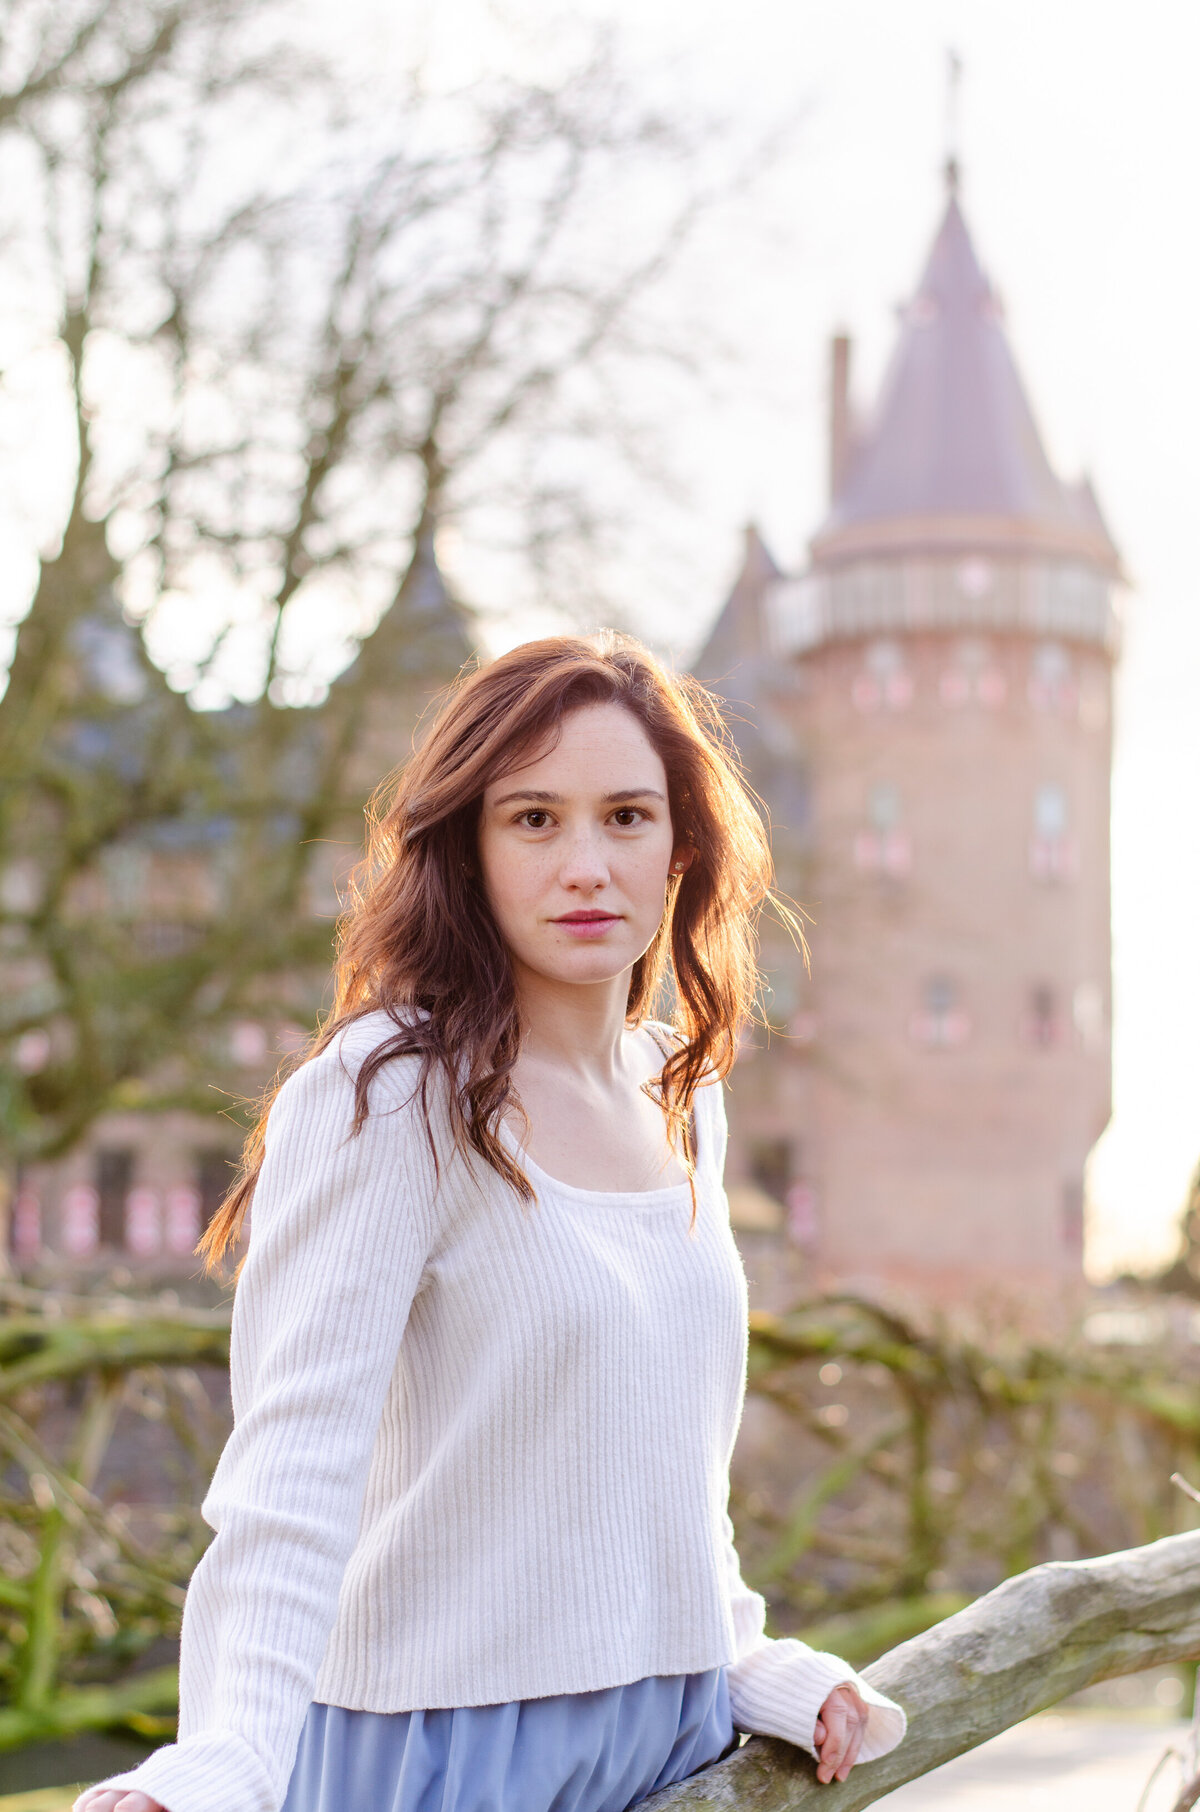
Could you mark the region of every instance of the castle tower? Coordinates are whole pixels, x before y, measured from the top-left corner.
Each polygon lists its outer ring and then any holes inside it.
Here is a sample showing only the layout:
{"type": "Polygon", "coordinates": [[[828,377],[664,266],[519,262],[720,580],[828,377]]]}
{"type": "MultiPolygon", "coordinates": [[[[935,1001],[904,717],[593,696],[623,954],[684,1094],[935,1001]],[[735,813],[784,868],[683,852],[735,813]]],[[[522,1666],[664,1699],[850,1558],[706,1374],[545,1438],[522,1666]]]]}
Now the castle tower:
{"type": "Polygon", "coordinates": [[[749,775],[771,809],[783,885],[811,911],[812,980],[778,942],[766,948],[774,989],[767,1015],[785,1036],[757,1040],[733,1071],[730,1102],[734,1182],[785,1204],[793,1242],[819,1274],[845,1281],[892,1281],[944,1299],[996,1286],[1005,1294],[1055,1292],[1081,1279],[1084,1163],[1110,1114],[1109,797],[1117,555],[1088,483],[1064,484],[1050,467],[1004,333],[1000,304],[973,251],[950,163],[946,209],[871,417],[856,428],[849,398],[849,341],[835,340],[830,436],[831,502],[801,577],[780,577],[757,544],[697,669],[742,716],[749,775]]]}

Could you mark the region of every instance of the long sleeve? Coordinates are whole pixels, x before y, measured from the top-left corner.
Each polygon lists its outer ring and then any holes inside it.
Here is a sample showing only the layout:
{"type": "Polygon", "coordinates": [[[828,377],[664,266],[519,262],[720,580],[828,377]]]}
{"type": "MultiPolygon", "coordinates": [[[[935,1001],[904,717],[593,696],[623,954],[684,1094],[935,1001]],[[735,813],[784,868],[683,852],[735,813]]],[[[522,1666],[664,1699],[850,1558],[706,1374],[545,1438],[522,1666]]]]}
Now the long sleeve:
{"type": "MultiPolygon", "coordinates": [[[[724,1516],[724,1560],[735,1633],[736,1659],[727,1671],[734,1725],[743,1732],[779,1737],[813,1753],[816,1718],[829,1693],[838,1685],[853,1684],[869,1708],[869,1722],[859,1760],[874,1760],[897,1746],[906,1733],[906,1717],[901,1707],[877,1692],[838,1656],[815,1650],[796,1638],[769,1638],[765,1632],[765,1600],[743,1581],[731,1518],[724,1516]]],[[[723,1086],[718,1083],[701,1091],[699,1098],[708,1110],[704,1125],[711,1147],[707,1160],[721,1179],[728,1139],[723,1086]]]]}
{"type": "Polygon", "coordinates": [[[792,1638],[770,1638],[765,1635],[765,1600],[744,1583],[736,1550],[732,1522],[726,1514],[726,1558],[738,1658],[727,1670],[733,1723],[739,1731],[783,1738],[815,1755],[814,1728],[822,1705],[835,1686],[852,1684],[869,1707],[869,1720],[859,1758],[863,1762],[876,1759],[896,1747],[906,1734],[904,1709],[869,1685],[844,1660],[792,1638]]]}
{"type": "Polygon", "coordinates": [[[201,1510],[217,1534],[191,1579],[182,1625],[179,1740],[104,1785],[139,1788],[175,1812],[276,1812],[285,1796],[299,1735],[335,1617],[343,1575],[357,1535],[371,1454],[405,1326],[430,1245],[432,1164],[423,1138],[386,1071],[372,1084],[370,1112],[360,1134],[352,1137],[353,1085],[336,1044],[294,1073],[279,1093],[269,1118],[265,1159],[254,1197],[252,1234],[235,1301],[231,1365],[235,1423],[201,1510]]]}

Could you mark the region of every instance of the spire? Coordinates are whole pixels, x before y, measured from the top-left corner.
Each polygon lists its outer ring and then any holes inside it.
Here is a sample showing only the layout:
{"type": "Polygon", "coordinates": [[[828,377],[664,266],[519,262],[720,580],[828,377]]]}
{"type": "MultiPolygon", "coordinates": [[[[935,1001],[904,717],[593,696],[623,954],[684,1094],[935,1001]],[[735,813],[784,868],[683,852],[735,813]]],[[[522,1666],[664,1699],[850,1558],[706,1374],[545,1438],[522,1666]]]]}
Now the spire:
{"type": "Polygon", "coordinates": [[[729,596],[691,670],[700,681],[726,699],[752,703],[759,669],[766,652],[762,614],[762,596],[768,585],[782,575],[756,524],[750,521],[744,529],[742,564],[729,596]]]}
{"type": "Polygon", "coordinates": [[[890,541],[946,547],[980,535],[1012,545],[1024,540],[1115,569],[1118,556],[1093,500],[1090,508],[1052,471],[1004,331],[1001,303],[979,263],[960,205],[958,160],[951,150],[946,166],[948,194],[942,221],[912,302],[903,310],[901,332],[873,415],[855,439],[826,521],[813,541],[813,558],[845,556],[868,545],[880,552],[890,541]]]}
{"type": "Polygon", "coordinates": [[[782,681],[785,692],[789,682],[789,663],[780,659],[777,642],[767,620],[767,594],[783,576],[755,523],[745,527],[742,565],[727,601],[690,671],[722,701],[722,716],[734,736],[741,761],[754,788],[771,802],[773,848],[777,858],[794,859],[803,844],[811,819],[811,800],[807,772],[794,740],[787,710],[779,711],[775,698],[782,681]]]}
{"type": "Polygon", "coordinates": [[[370,665],[373,685],[384,687],[416,682],[418,686],[437,686],[449,682],[473,653],[468,614],[449,593],[437,559],[435,543],[436,525],[432,514],[426,513],[416,529],[412,559],[394,598],[352,666],[366,659],[370,665]]]}

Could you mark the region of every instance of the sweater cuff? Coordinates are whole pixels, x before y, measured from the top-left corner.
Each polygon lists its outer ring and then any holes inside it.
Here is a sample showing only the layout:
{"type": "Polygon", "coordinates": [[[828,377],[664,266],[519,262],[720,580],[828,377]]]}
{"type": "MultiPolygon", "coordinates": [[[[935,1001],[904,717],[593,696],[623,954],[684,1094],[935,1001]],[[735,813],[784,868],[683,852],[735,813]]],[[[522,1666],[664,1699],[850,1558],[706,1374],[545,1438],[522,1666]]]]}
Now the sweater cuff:
{"type": "Polygon", "coordinates": [[[726,1669],[733,1722],[739,1731],[782,1738],[816,1756],[814,1737],[816,1721],[828,1694],[839,1685],[852,1685],[869,1708],[868,1722],[858,1759],[860,1763],[877,1759],[898,1746],[906,1731],[906,1715],[900,1706],[877,1691],[838,1656],[812,1649],[795,1638],[768,1639],[726,1669]]]}
{"type": "Polygon", "coordinates": [[[139,1790],[159,1802],[169,1812],[278,1812],[280,1800],[258,1755],[244,1739],[232,1731],[207,1731],[158,1749],[137,1767],[95,1784],[99,1787],[126,1791],[139,1790]]]}

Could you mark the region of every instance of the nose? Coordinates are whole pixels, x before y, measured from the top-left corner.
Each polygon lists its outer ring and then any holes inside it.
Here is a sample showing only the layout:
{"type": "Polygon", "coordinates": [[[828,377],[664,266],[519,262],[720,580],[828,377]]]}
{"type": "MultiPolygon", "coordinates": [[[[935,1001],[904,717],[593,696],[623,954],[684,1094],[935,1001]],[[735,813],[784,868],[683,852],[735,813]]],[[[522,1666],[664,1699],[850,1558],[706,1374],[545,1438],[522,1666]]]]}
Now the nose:
{"type": "Polygon", "coordinates": [[[608,883],[610,876],[608,859],[600,834],[589,828],[580,828],[563,845],[559,873],[560,884],[567,889],[582,892],[592,892],[608,883]]]}

